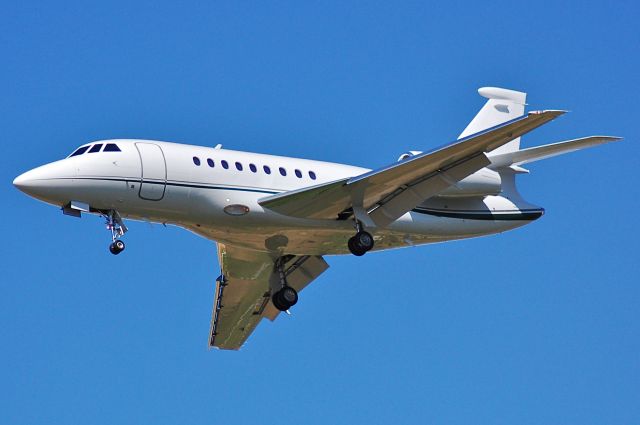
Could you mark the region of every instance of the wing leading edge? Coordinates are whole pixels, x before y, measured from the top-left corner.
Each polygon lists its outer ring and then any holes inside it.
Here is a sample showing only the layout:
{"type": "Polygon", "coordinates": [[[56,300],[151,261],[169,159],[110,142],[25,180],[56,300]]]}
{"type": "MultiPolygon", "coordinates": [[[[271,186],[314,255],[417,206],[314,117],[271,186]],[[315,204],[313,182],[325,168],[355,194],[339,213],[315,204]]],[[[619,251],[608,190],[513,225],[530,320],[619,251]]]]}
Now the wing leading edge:
{"type": "Polygon", "coordinates": [[[491,163],[485,154],[525,134],[565,113],[565,111],[547,110],[528,114],[461,139],[453,143],[361,175],[295,191],[287,192],[264,198],[259,201],[260,205],[282,214],[302,218],[327,219],[336,219],[343,213],[350,210],[365,210],[376,226],[385,226],[403,215],[428,198],[436,195],[447,188],[491,163]]]}

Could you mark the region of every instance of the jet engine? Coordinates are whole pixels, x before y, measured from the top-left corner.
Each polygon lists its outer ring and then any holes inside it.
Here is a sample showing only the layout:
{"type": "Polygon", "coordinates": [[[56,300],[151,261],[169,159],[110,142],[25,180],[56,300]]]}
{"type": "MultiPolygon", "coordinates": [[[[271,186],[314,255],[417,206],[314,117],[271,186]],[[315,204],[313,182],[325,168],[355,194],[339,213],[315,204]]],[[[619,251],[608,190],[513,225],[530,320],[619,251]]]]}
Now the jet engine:
{"type": "MultiPolygon", "coordinates": [[[[498,195],[502,190],[502,180],[499,173],[488,168],[484,168],[460,181],[441,192],[436,196],[447,197],[480,197],[490,195],[498,195]]],[[[401,154],[398,159],[398,162],[409,159],[424,152],[421,151],[408,151],[401,154]]]]}

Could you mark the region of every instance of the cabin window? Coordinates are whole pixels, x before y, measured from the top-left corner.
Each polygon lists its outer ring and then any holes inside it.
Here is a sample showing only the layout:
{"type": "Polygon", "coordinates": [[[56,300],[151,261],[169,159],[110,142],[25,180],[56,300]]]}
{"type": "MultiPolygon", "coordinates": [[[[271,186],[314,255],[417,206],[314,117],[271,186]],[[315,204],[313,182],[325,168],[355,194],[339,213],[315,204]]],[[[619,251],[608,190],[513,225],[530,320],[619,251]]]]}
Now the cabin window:
{"type": "Polygon", "coordinates": [[[86,152],[89,148],[89,146],[84,146],[79,148],[75,151],[68,157],[71,157],[81,155],[86,152]]]}
{"type": "Polygon", "coordinates": [[[196,166],[200,166],[201,163],[199,158],[195,156],[193,158],[193,162],[196,166]]]}
{"type": "Polygon", "coordinates": [[[279,167],[279,171],[282,176],[286,176],[287,175],[286,170],[285,168],[281,167],[279,167]]]}
{"type": "Polygon", "coordinates": [[[309,171],[309,176],[312,180],[316,180],[316,175],[314,171],[309,171]]]}
{"type": "Polygon", "coordinates": [[[239,162],[235,162],[235,166],[238,171],[242,171],[243,169],[243,167],[241,163],[239,162]]]}
{"type": "Polygon", "coordinates": [[[115,144],[111,143],[107,143],[103,151],[104,152],[119,152],[121,151],[119,147],[115,144]]]}
{"type": "Polygon", "coordinates": [[[207,165],[208,163],[209,167],[213,168],[215,165],[214,161],[210,158],[207,159],[207,165]]]}
{"type": "Polygon", "coordinates": [[[222,160],[221,162],[222,166],[224,169],[228,169],[229,167],[228,162],[226,160],[222,160]]]}
{"type": "Polygon", "coordinates": [[[298,178],[302,178],[302,174],[300,170],[296,169],[295,170],[295,174],[298,178]]]}
{"type": "Polygon", "coordinates": [[[254,164],[250,163],[252,164],[249,164],[249,167],[252,172],[255,173],[257,172],[257,168],[254,164]]]}
{"type": "Polygon", "coordinates": [[[90,153],[94,153],[99,152],[103,145],[101,144],[96,144],[91,147],[91,149],[87,152],[90,153]]]}
{"type": "Polygon", "coordinates": [[[271,175],[271,170],[269,166],[265,165],[264,167],[263,165],[263,169],[265,173],[269,175],[270,173],[271,175]]]}

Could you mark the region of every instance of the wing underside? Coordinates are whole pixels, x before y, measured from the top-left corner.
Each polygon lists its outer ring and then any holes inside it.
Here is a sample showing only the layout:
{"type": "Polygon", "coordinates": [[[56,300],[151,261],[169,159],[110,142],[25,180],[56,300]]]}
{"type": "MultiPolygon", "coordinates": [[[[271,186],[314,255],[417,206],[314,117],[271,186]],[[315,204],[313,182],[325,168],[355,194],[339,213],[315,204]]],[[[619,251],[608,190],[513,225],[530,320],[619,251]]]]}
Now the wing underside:
{"type": "MultiPolygon", "coordinates": [[[[270,297],[274,274],[274,260],[270,253],[244,249],[218,243],[218,255],[223,274],[216,280],[209,340],[209,346],[224,349],[236,350],[240,348],[259,323],[265,317],[274,321],[280,312],[273,306],[270,297]]],[[[287,256],[284,266],[287,283],[299,292],[329,267],[321,256],[287,256]]]]}

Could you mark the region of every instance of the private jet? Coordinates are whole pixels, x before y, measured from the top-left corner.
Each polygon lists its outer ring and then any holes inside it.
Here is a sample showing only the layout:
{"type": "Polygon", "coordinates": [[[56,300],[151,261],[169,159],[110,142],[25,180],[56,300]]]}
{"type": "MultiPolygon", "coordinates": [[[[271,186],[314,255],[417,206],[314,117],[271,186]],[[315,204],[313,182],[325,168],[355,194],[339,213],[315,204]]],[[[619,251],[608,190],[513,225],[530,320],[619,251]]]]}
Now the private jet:
{"type": "Polygon", "coordinates": [[[287,312],[298,300],[298,293],[328,268],[324,256],[350,254],[361,257],[364,253],[495,234],[523,226],[541,218],[545,209],[524,201],[516,187],[516,175],[528,173],[523,164],[621,139],[609,136],[592,136],[520,150],[520,137],[566,113],[560,110],[525,111],[526,93],[491,86],[477,90],[487,101],[456,141],[427,151],[407,151],[395,162],[375,170],[350,165],[222,149],[221,145],[206,147],[149,140],[122,139],[97,141],[80,146],[66,158],[32,169],[17,177],[12,183],[27,195],[60,208],[64,214],[80,218],[83,212],[103,216],[111,236],[110,252],[116,255],[124,251],[125,218],[179,226],[216,243],[221,272],[216,281],[208,342],[211,348],[239,349],[264,317],[273,321],[282,312],[287,312]]]}

